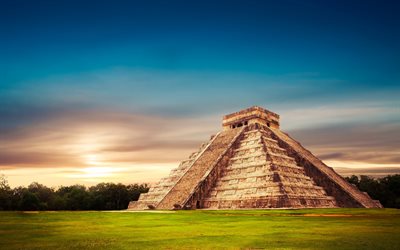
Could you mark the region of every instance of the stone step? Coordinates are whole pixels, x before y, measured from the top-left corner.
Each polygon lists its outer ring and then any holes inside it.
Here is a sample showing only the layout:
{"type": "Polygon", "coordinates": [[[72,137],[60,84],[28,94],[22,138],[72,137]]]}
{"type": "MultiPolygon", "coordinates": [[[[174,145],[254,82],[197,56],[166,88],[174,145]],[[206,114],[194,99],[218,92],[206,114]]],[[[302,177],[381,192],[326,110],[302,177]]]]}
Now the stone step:
{"type": "Polygon", "coordinates": [[[269,155],[273,157],[282,158],[291,160],[295,161],[295,160],[294,158],[287,155],[281,154],[270,152],[268,152],[269,155]]]}
{"type": "MultiPolygon", "coordinates": [[[[271,163],[271,169],[275,170],[284,169],[281,171],[285,171],[286,169],[290,169],[302,171],[304,174],[304,168],[299,166],[296,164],[283,164],[275,162],[273,163],[271,163]]],[[[288,172],[287,170],[286,172],[288,172]]]]}
{"type": "Polygon", "coordinates": [[[266,141],[268,142],[275,143],[272,145],[278,145],[278,141],[274,139],[267,137],[263,136],[262,138],[266,141]]]}
{"type": "Polygon", "coordinates": [[[261,157],[259,156],[264,157],[264,155],[266,159],[266,153],[264,152],[254,152],[256,153],[251,153],[246,155],[240,156],[236,156],[231,158],[230,161],[233,162],[231,161],[243,160],[256,157],[261,157]]]}
{"type": "Polygon", "coordinates": [[[230,196],[224,197],[218,197],[206,198],[205,201],[215,201],[226,200],[224,201],[233,200],[238,200],[255,199],[253,200],[262,199],[266,199],[274,197],[283,197],[291,199],[293,198],[295,199],[302,198],[311,199],[326,200],[330,200],[335,201],[335,198],[331,196],[317,196],[319,195],[313,196],[296,195],[276,194],[271,194],[273,195],[268,195],[264,196],[256,195],[243,196],[236,198],[228,197],[230,196]]]}
{"type": "Polygon", "coordinates": [[[266,159],[263,159],[261,160],[245,163],[230,163],[226,169],[229,170],[245,168],[257,166],[264,165],[269,165],[272,163],[266,159]]]}
{"type": "Polygon", "coordinates": [[[262,139],[264,144],[267,146],[275,147],[279,147],[279,146],[278,142],[274,140],[269,138],[263,137],[263,139],[262,139]]]}
{"type": "Polygon", "coordinates": [[[270,155],[270,157],[273,163],[281,164],[286,165],[295,165],[298,163],[294,160],[296,159],[291,158],[287,158],[283,157],[270,155]]]}
{"type": "Polygon", "coordinates": [[[299,174],[290,173],[278,170],[276,170],[271,172],[276,173],[282,178],[295,178],[302,179],[298,181],[300,181],[309,180],[307,181],[312,181],[312,180],[309,176],[305,175],[299,174]]]}
{"type": "Polygon", "coordinates": [[[241,157],[253,154],[266,154],[266,152],[263,147],[253,147],[255,148],[244,149],[246,150],[237,151],[235,152],[233,158],[241,157]]]}
{"type": "Polygon", "coordinates": [[[275,145],[265,145],[267,149],[274,149],[282,152],[286,154],[286,150],[285,149],[275,145]]]}
{"type": "Polygon", "coordinates": [[[304,189],[313,189],[324,190],[323,188],[314,184],[309,184],[309,185],[301,183],[295,183],[283,181],[281,181],[281,182],[284,188],[285,187],[295,188],[304,189]]]}
{"type": "Polygon", "coordinates": [[[262,140],[260,139],[255,139],[253,140],[241,141],[239,144],[240,149],[242,147],[258,146],[263,146],[262,140]]]}
{"type": "Polygon", "coordinates": [[[275,188],[275,187],[279,188],[279,184],[278,183],[270,182],[268,183],[240,183],[234,186],[230,186],[219,183],[214,187],[212,191],[218,191],[235,190],[254,189],[256,190],[260,188],[275,188]]]}
{"type": "Polygon", "coordinates": [[[242,146],[234,150],[234,152],[238,152],[254,149],[262,149],[265,147],[261,144],[257,145],[254,145],[242,146]]]}
{"type": "MultiPolygon", "coordinates": [[[[146,193],[147,195],[145,196],[153,195],[155,196],[159,196],[164,194],[170,189],[164,189],[166,190],[158,191],[154,191],[150,193],[151,192],[146,193]]],[[[144,197],[145,197],[144,195],[140,195],[144,197]]]]}
{"type": "Polygon", "coordinates": [[[267,137],[260,135],[262,136],[257,136],[253,137],[245,138],[240,141],[242,145],[245,144],[249,144],[249,142],[256,142],[261,143],[264,141],[262,140],[269,142],[274,144],[272,145],[278,145],[278,141],[274,139],[267,137]]]}
{"type": "Polygon", "coordinates": [[[247,169],[255,169],[255,171],[261,171],[262,169],[269,172],[271,170],[271,162],[270,162],[266,160],[261,160],[263,161],[253,162],[250,164],[232,164],[227,166],[224,171],[227,174],[231,174],[230,171],[236,171],[238,170],[247,171],[247,169]]]}
{"type": "Polygon", "coordinates": [[[223,182],[226,181],[235,180],[239,180],[244,178],[261,177],[269,178],[270,176],[272,179],[273,173],[274,172],[271,172],[267,173],[263,171],[264,172],[258,172],[248,173],[240,175],[233,175],[225,176],[219,179],[223,182]]]}

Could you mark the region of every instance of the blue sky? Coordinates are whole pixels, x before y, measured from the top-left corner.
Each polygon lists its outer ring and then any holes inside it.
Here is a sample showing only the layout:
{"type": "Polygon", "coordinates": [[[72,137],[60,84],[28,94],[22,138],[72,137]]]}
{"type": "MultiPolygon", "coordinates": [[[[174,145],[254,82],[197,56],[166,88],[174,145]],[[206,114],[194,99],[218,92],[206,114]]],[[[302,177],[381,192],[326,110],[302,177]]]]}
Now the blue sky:
{"type": "MultiPolygon", "coordinates": [[[[348,166],[355,173],[357,167],[366,171],[362,164],[379,173],[395,171],[400,167],[399,137],[400,131],[400,59],[400,5],[395,1],[131,1],[17,1],[0,1],[0,167],[11,180],[18,184],[35,180],[45,182],[50,176],[92,167],[94,158],[102,159],[101,167],[124,168],[131,181],[153,181],[142,177],[139,173],[158,178],[183,159],[211,134],[219,131],[221,116],[253,105],[259,105],[282,115],[282,128],[289,132],[325,160],[344,169],[348,166]],[[28,178],[17,171],[48,173],[47,179],[28,178]],[[126,149],[123,154],[119,151],[112,148],[126,149]],[[148,168],[159,166],[152,173],[148,168]],[[82,151],[83,146],[92,145],[82,151]],[[156,119],[158,126],[152,125],[156,119]],[[50,147],[55,144],[61,148],[50,147]]],[[[76,181],[76,178],[60,179],[64,183],[76,181]]],[[[120,177],[116,176],[105,180],[118,181],[120,177]]]]}

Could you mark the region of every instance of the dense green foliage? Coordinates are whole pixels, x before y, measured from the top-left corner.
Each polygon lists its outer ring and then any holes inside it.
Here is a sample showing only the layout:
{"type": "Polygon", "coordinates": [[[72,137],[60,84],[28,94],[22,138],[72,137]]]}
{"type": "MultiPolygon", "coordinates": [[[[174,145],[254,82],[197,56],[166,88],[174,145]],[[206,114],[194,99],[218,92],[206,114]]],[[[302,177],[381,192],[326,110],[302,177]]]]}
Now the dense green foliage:
{"type": "Polygon", "coordinates": [[[363,175],[359,177],[354,175],[346,178],[349,182],[355,185],[362,191],[367,192],[370,196],[372,198],[380,201],[383,206],[389,208],[400,208],[400,175],[390,175],[382,178],[374,179],[370,177],[363,175]]]}
{"type": "Polygon", "coordinates": [[[183,249],[340,249],[400,249],[400,210],[392,209],[304,209],[300,210],[252,210],[230,211],[212,211],[206,210],[167,212],[158,211],[150,212],[0,212],[0,249],[60,249],[183,249]]]}
{"type": "Polygon", "coordinates": [[[138,200],[140,193],[148,192],[148,188],[146,184],[139,185],[137,184],[129,185],[109,183],[101,183],[88,188],[82,185],[62,186],[56,189],[47,187],[38,183],[33,183],[26,187],[17,187],[13,189],[9,187],[7,181],[4,176],[0,178],[0,210],[23,210],[27,211],[40,210],[113,210],[126,209],[130,200],[138,200]]]}
{"type": "MultiPolygon", "coordinates": [[[[145,183],[141,185],[137,184],[129,185],[109,183],[102,183],[88,188],[82,185],[62,186],[56,189],[47,187],[38,183],[33,183],[26,187],[17,187],[12,189],[8,184],[7,180],[4,175],[0,177],[0,210],[24,210],[28,211],[39,210],[113,210],[126,209],[129,201],[138,200],[140,193],[144,193],[148,191],[148,187],[145,183]]],[[[393,175],[376,179],[363,175],[359,177],[353,175],[345,178],[351,183],[355,185],[362,191],[366,192],[374,199],[379,200],[384,207],[391,208],[400,208],[400,175],[393,175]]]]}

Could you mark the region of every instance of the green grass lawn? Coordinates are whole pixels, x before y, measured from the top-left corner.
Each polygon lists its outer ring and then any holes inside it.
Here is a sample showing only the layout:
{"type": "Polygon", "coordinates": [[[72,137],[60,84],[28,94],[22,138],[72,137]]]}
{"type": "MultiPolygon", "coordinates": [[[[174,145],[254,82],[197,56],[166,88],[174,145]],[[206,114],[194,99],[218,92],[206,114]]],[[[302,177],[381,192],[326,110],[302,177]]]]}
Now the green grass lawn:
{"type": "Polygon", "coordinates": [[[257,249],[261,248],[278,249],[400,249],[400,210],[390,209],[305,209],[301,210],[252,210],[230,211],[180,211],[173,213],[133,212],[44,212],[34,213],[12,212],[0,212],[0,249],[147,249],[257,249]]]}

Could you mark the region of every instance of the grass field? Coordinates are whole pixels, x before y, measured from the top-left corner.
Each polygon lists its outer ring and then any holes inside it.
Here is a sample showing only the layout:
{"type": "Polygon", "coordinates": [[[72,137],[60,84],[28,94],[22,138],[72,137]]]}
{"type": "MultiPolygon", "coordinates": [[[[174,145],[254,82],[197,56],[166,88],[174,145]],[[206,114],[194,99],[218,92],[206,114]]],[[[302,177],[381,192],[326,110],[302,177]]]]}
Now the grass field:
{"type": "Polygon", "coordinates": [[[305,209],[301,210],[253,210],[231,211],[181,211],[169,213],[139,212],[41,212],[37,213],[5,212],[0,212],[0,249],[183,249],[257,249],[261,248],[276,249],[400,249],[400,210],[390,209],[305,209]]]}

